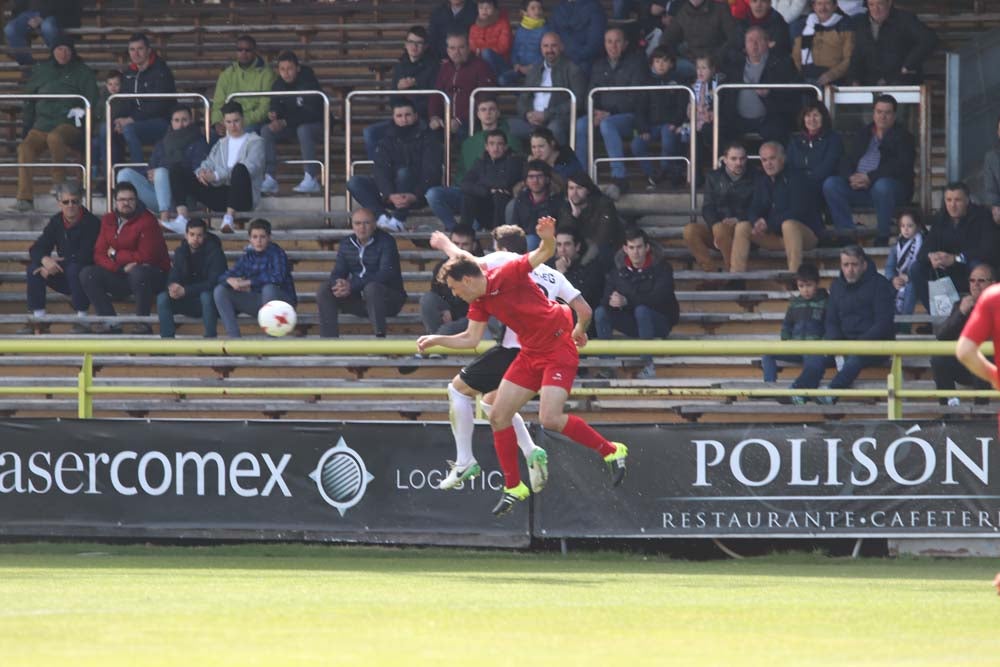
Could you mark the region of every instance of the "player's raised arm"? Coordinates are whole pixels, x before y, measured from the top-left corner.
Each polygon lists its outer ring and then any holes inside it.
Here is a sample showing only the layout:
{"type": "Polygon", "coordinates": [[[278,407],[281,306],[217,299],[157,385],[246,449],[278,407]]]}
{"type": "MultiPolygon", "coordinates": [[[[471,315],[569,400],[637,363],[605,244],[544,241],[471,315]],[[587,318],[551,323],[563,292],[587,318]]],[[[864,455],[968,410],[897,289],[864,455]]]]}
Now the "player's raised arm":
{"type": "Polygon", "coordinates": [[[555,232],[556,220],[549,215],[539,218],[536,228],[536,232],[541,240],[539,247],[529,253],[528,257],[532,268],[533,269],[548,261],[555,253],[555,232]]]}

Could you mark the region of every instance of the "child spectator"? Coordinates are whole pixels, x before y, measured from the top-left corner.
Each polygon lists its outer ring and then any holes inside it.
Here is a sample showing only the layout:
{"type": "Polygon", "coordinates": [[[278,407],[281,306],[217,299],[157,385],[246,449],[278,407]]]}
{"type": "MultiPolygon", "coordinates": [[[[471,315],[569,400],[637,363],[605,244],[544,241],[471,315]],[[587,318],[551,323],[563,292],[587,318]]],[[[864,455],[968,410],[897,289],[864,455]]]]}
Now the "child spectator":
{"type": "MultiPolygon", "coordinates": [[[[111,70],[106,73],[104,87],[100,92],[100,102],[94,114],[95,118],[92,127],[94,142],[98,141],[100,126],[107,122],[105,113],[108,99],[112,94],[118,94],[122,92],[123,72],[116,70],[111,70]]],[[[124,144],[122,136],[116,133],[112,133],[112,153],[115,162],[121,161],[120,159],[124,149],[124,144]]],[[[110,117],[112,121],[117,118],[125,115],[127,108],[127,100],[119,99],[112,102],[110,117]]],[[[99,178],[103,179],[104,165],[100,164],[98,170],[99,178]]]]}
{"type": "Polygon", "coordinates": [[[716,166],[714,156],[710,156],[711,151],[714,116],[714,102],[715,90],[719,82],[716,65],[714,59],[711,55],[705,54],[695,58],[696,74],[696,79],[692,86],[695,98],[696,116],[694,129],[687,124],[688,133],[694,131],[698,133],[697,139],[699,148],[698,164],[708,165],[709,171],[716,166]]]}
{"type": "Polygon", "coordinates": [[[510,70],[510,58],[513,39],[509,19],[506,10],[498,10],[497,0],[478,0],[478,16],[475,22],[469,29],[469,49],[488,63],[497,77],[510,70]]]}
{"type": "MultiPolygon", "coordinates": [[[[815,265],[808,263],[802,263],[796,273],[796,284],[799,294],[790,300],[781,330],[781,340],[823,340],[825,325],[825,314],[828,296],[827,290],[819,287],[819,272],[815,265]]],[[[762,362],[764,381],[768,383],[775,383],[777,379],[777,362],[781,361],[802,364],[804,355],[763,355],[762,362]]]]}
{"type": "MultiPolygon", "coordinates": [[[[667,91],[644,91],[636,110],[636,135],[631,145],[634,157],[648,157],[650,142],[659,138],[662,157],[673,157],[683,155],[684,145],[689,143],[690,127],[688,120],[689,97],[685,91],[671,90],[667,91]]],[[[678,85],[674,57],[666,47],[660,46],[653,50],[650,57],[651,76],[650,85],[678,85]]],[[[649,184],[648,189],[655,189],[660,182],[668,177],[676,186],[684,181],[685,171],[679,161],[663,161],[658,163],[643,161],[640,166],[649,184]]]]}
{"type": "Polygon", "coordinates": [[[915,212],[905,212],[898,218],[899,236],[896,243],[890,249],[884,272],[885,277],[890,280],[896,290],[895,313],[908,315],[914,312],[916,301],[916,295],[913,284],[909,281],[909,273],[920,257],[924,236],[924,227],[915,212]]]}
{"type": "Polygon", "coordinates": [[[513,37],[513,46],[511,54],[512,70],[505,73],[499,77],[499,83],[503,86],[523,85],[524,78],[531,66],[542,62],[541,41],[546,29],[546,25],[542,0],[523,0],[521,4],[522,10],[521,22],[513,37]]]}

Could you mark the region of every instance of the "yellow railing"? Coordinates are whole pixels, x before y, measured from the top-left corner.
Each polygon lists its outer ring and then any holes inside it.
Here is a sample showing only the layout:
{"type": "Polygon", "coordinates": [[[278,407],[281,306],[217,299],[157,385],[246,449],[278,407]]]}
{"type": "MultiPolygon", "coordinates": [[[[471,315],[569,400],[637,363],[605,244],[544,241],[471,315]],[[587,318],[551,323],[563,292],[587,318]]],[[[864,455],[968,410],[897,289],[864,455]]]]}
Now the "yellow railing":
{"type": "MultiPolygon", "coordinates": [[[[411,387],[266,387],[235,387],[114,385],[105,387],[94,383],[93,355],[150,355],[282,356],[336,355],[343,356],[402,355],[408,357],[416,351],[414,342],[405,340],[309,340],[293,339],[255,340],[173,340],[55,339],[11,338],[0,341],[0,355],[83,355],[77,386],[0,386],[0,395],[45,394],[78,395],[78,417],[92,418],[94,395],[129,394],[208,395],[227,396],[254,395],[444,395],[444,386],[411,387]]],[[[953,354],[954,342],[920,341],[616,341],[593,341],[584,349],[588,355],[723,356],[822,354],[827,355],[850,354],[886,356],[891,359],[885,389],[824,389],[640,387],[589,387],[581,391],[589,396],[679,397],[728,397],[829,396],[886,399],[888,419],[902,419],[904,399],[945,397],[996,397],[998,392],[973,390],[910,390],[904,388],[902,358],[909,356],[945,356],[953,354]]],[[[494,344],[484,342],[477,349],[461,351],[438,349],[449,354],[478,354],[494,344]]],[[[992,355],[992,344],[985,344],[984,354],[992,355]]]]}

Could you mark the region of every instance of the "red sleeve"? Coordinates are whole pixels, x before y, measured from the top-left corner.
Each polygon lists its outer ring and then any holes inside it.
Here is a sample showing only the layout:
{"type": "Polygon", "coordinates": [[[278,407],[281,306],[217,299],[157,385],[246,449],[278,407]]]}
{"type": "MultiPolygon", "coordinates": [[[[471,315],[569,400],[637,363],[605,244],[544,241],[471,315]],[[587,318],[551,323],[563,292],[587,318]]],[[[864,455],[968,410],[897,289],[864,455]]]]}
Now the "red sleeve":
{"type": "Polygon", "coordinates": [[[105,225],[102,217],[99,235],[94,248],[94,263],[99,266],[107,270],[114,272],[118,272],[118,267],[115,261],[107,256],[107,251],[110,246],[111,225],[105,225]]]}
{"type": "Polygon", "coordinates": [[[467,313],[467,317],[470,321],[483,322],[487,322],[489,318],[489,313],[481,306],[481,300],[478,299],[471,304],[470,305],[467,313]]]}
{"type": "Polygon", "coordinates": [[[991,286],[981,297],[974,307],[972,312],[962,331],[961,336],[969,339],[976,343],[980,344],[993,337],[997,332],[993,331],[1000,294],[1000,289],[991,286]]]}
{"type": "Polygon", "coordinates": [[[498,37],[497,50],[503,57],[509,60],[512,46],[512,33],[509,20],[505,12],[501,16],[502,26],[498,37]]]}

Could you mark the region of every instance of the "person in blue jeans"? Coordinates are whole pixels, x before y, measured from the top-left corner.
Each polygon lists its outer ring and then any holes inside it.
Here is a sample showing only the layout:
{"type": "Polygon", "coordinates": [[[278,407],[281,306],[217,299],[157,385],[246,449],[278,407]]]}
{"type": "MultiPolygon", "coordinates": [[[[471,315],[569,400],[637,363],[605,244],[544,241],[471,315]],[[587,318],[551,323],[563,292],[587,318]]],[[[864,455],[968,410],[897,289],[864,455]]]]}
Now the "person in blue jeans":
{"type": "Polygon", "coordinates": [[[175,313],[202,318],[204,325],[204,337],[216,338],[218,316],[214,300],[214,289],[221,275],[226,271],[227,263],[221,242],[217,236],[208,232],[206,222],[200,218],[192,218],[186,222],[185,237],[174,253],[172,265],[167,280],[167,288],[157,296],[157,311],[161,338],[175,338],[176,329],[173,317],[175,313]]]}
{"type": "Polygon", "coordinates": [[[13,5],[11,12],[12,19],[4,26],[4,32],[11,56],[22,66],[31,66],[34,62],[28,43],[29,32],[34,31],[40,35],[47,47],[51,50],[64,29],[78,27],[81,23],[82,3],[53,0],[43,0],[39,3],[28,0],[18,0],[13,5]]]}
{"type": "MultiPolygon", "coordinates": [[[[685,145],[689,143],[690,129],[688,114],[689,96],[687,92],[676,90],[645,91],[637,105],[635,120],[636,134],[632,142],[632,152],[635,157],[645,157],[649,155],[650,143],[660,141],[660,155],[664,157],[675,157],[683,155],[685,145]]],[[[666,86],[679,84],[674,66],[675,58],[666,47],[659,46],[650,54],[650,66],[652,77],[648,84],[666,86]]],[[[640,166],[651,189],[668,176],[678,185],[687,173],[682,162],[665,160],[661,162],[641,161],[640,166]]]]}
{"type": "MultiPolygon", "coordinates": [[[[808,263],[802,263],[796,273],[796,284],[799,294],[790,299],[783,322],[780,336],[781,340],[822,340],[825,332],[825,314],[828,295],[826,290],[819,287],[819,271],[815,265],[808,263]]],[[[774,384],[777,380],[778,371],[777,362],[781,361],[798,364],[803,364],[804,355],[763,355],[762,360],[763,380],[774,384]]]]}

